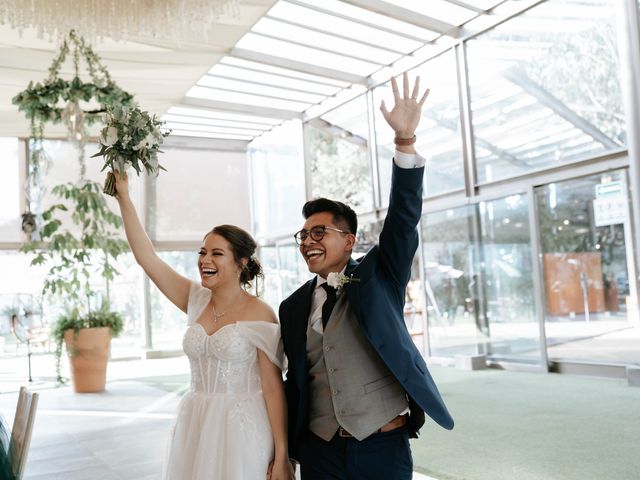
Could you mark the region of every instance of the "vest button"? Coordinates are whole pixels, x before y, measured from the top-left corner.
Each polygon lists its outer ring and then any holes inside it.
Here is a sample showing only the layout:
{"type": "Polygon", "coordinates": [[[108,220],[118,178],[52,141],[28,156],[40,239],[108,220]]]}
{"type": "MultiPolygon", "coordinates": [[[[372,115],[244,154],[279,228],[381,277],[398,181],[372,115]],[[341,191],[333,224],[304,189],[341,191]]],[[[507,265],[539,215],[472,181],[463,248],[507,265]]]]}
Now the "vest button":
{"type": "Polygon", "coordinates": [[[337,389],[333,389],[332,392],[332,393],[335,397],[338,393],[338,390],[337,389]]]}
{"type": "Polygon", "coordinates": [[[324,349],[326,352],[330,351],[331,349],[331,347],[329,346],[325,346],[324,349]]]}
{"type": "Polygon", "coordinates": [[[335,371],[335,369],[333,368],[329,368],[329,373],[334,373],[335,371]]]}

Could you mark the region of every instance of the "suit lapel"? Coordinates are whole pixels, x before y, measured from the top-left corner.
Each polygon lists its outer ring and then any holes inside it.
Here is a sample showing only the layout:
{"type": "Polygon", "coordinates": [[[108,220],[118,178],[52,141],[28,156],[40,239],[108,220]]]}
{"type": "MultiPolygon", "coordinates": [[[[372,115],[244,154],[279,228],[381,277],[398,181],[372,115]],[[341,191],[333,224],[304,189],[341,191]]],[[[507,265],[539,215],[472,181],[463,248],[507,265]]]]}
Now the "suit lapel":
{"type": "MultiPolygon", "coordinates": [[[[359,306],[359,286],[355,284],[357,284],[359,280],[357,277],[357,272],[356,268],[359,263],[352,259],[350,259],[345,270],[345,274],[348,278],[352,275],[355,280],[348,283],[344,286],[345,292],[347,296],[348,301],[352,308],[355,309],[359,306]]],[[[356,315],[358,318],[359,320],[359,315],[356,315]]]]}
{"type": "Polygon", "coordinates": [[[302,361],[304,366],[306,363],[306,333],[310,312],[312,295],[316,284],[316,279],[314,278],[301,288],[292,308],[291,315],[291,323],[292,357],[291,362],[302,361]]]}

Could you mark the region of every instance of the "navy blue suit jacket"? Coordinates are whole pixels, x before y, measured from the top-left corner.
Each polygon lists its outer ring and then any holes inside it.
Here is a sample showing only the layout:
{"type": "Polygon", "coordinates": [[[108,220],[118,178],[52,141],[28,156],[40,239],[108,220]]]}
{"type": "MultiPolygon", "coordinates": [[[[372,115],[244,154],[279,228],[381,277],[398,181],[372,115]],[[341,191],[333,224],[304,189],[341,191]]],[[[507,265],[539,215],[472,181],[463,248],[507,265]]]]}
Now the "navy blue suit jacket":
{"type": "MultiPolygon", "coordinates": [[[[444,428],[451,429],[454,423],[427,368],[426,364],[407,330],[403,316],[406,285],[410,278],[412,262],[418,245],[417,225],[421,216],[423,168],[401,169],[394,164],[389,209],[378,242],[361,259],[349,261],[345,274],[359,280],[345,285],[345,293],[366,338],[408,394],[410,407],[409,431],[414,437],[424,422],[424,412],[444,428]]],[[[306,332],[315,282],[315,278],[306,283],[281,303],[279,311],[284,348],[288,361],[285,389],[288,406],[289,451],[292,458],[296,458],[298,441],[308,428],[309,396],[306,350],[306,332]]]]}

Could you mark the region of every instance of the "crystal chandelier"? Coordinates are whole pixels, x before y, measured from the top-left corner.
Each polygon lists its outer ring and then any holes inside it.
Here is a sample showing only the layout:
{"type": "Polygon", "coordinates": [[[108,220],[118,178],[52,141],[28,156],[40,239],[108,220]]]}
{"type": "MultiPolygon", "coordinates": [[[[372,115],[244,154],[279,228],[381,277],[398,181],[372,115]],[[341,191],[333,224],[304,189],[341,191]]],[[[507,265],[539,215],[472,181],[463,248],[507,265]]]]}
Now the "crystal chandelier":
{"type": "Polygon", "coordinates": [[[72,29],[89,41],[105,38],[121,40],[133,37],[172,39],[179,43],[188,39],[206,39],[208,31],[221,15],[238,16],[239,0],[60,0],[0,0],[0,24],[6,24],[20,32],[29,28],[35,28],[39,37],[58,38],[72,29]]]}

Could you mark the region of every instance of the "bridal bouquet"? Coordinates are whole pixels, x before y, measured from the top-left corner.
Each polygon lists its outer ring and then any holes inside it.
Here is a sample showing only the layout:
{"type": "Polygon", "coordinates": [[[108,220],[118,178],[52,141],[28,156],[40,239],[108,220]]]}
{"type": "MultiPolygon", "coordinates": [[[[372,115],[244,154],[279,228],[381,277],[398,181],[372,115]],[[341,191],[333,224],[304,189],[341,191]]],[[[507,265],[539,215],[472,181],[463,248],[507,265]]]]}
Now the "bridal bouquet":
{"type": "Polygon", "coordinates": [[[161,131],[160,127],[165,123],[157,120],[155,115],[150,116],[148,112],[135,108],[118,107],[107,109],[105,116],[105,127],[101,130],[100,141],[100,151],[91,157],[103,156],[105,162],[101,171],[109,168],[104,188],[104,193],[115,196],[115,179],[113,173],[114,169],[123,172],[127,166],[133,167],[139,176],[143,168],[147,174],[158,174],[160,169],[165,170],[158,162],[159,149],[165,138],[170,134],[170,130],[161,131]]]}

